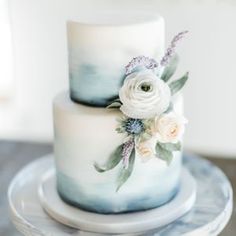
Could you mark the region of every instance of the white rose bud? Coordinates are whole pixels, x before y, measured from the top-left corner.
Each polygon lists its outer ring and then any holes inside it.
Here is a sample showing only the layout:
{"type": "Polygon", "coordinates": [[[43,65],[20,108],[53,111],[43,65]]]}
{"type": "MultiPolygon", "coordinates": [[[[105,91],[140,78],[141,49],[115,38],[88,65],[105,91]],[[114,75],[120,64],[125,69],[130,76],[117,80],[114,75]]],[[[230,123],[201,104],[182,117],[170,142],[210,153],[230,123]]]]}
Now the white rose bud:
{"type": "Polygon", "coordinates": [[[146,162],[152,158],[154,154],[153,154],[152,150],[149,146],[144,143],[139,143],[138,147],[137,145],[137,150],[140,155],[141,160],[144,162],[146,162]]]}
{"type": "Polygon", "coordinates": [[[181,138],[183,134],[185,129],[185,125],[187,122],[187,120],[182,116],[178,115],[174,113],[170,113],[166,114],[163,114],[160,118],[156,119],[154,126],[154,131],[157,138],[159,142],[164,143],[174,143],[178,142],[181,138]]]}
{"type": "Polygon", "coordinates": [[[147,162],[151,159],[155,157],[155,152],[156,140],[155,138],[151,138],[151,139],[141,142],[137,143],[136,148],[137,151],[142,162],[147,162]]]}
{"type": "Polygon", "coordinates": [[[122,87],[119,92],[119,96],[122,103],[120,110],[127,116],[136,119],[143,119],[152,118],[156,116],[160,116],[164,112],[166,111],[170,103],[171,95],[170,89],[168,85],[158,77],[150,70],[143,70],[145,71],[135,72],[127,76],[122,87]]]}

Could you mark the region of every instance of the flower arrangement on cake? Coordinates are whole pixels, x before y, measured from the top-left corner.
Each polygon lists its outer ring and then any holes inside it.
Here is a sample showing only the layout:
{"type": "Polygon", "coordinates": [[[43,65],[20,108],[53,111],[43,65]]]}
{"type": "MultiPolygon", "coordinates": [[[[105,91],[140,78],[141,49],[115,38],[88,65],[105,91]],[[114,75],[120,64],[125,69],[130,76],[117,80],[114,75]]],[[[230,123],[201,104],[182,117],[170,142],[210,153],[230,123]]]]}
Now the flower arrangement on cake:
{"type": "Polygon", "coordinates": [[[184,117],[176,113],[173,108],[172,99],[175,94],[182,89],[188,79],[188,72],[177,80],[170,81],[176,70],[179,59],[175,51],[177,43],[183,38],[187,31],[183,31],[175,36],[162,59],[158,63],[155,59],[143,56],[134,57],[125,68],[126,76],[119,92],[119,97],[112,102],[108,107],[110,109],[120,109],[122,116],[117,119],[118,123],[116,131],[124,135],[124,142],[114,150],[105,164],[101,166],[96,163],[94,164],[95,168],[98,172],[103,172],[108,171],[114,168],[122,161],[123,168],[118,178],[117,192],[131,175],[134,167],[136,152],[144,163],[148,161],[152,158],[158,158],[165,161],[168,166],[173,158],[173,153],[181,150],[181,140],[187,121],[184,117]]]}

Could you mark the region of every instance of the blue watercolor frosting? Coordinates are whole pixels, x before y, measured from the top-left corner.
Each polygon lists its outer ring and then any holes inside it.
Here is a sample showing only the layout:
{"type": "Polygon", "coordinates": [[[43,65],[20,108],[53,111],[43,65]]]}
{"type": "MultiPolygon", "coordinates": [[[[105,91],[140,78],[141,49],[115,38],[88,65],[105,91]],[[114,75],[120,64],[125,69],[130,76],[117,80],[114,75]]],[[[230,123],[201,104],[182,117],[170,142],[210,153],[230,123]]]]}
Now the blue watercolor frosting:
{"type": "MultiPolygon", "coordinates": [[[[145,210],[161,206],[171,200],[175,196],[179,189],[179,179],[170,184],[173,179],[174,178],[170,178],[167,188],[165,183],[166,183],[168,176],[163,176],[163,185],[160,181],[147,183],[143,190],[141,194],[135,194],[125,195],[118,193],[116,193],[121,200],[117,201],[114,196],[114,189],[106,183],[101,184],[96,184],[87,187],[97,191],[97,193],[93,192],[87,191],[81,186],[78,180],[77,181],[57,170],[57,189],[60,196],[64,201],[79,208],[89,211],[107,214],[111,213],[130,212],[145,210]]],[[[136,187],[139,188],[138,182],[136,187]]]]}
{"type": "Polygon", "coordinates": [[[124,77],[124,71],[120,71],[120,73],[115,75],[107,70],[102,69],[95,65],[89,64],[81,64],[75,69],[71,69],[69,77],[70,77],[70,94],[72,101],[79,102],[83,104],[94,106],[99,106],[103,107],[109,104],[118,96],[118,92],[123,83],[124,77]]]}

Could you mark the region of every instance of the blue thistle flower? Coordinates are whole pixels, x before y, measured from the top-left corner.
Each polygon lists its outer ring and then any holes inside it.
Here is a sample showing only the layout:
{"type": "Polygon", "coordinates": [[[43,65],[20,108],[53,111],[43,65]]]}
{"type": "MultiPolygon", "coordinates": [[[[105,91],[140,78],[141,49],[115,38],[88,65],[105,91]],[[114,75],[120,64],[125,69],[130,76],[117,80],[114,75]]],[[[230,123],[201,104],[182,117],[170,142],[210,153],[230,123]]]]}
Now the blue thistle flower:
{"type": "Polygon", "coordinates": [[[131,135],[137,135],[141,134],[144,130],[145,128],[143,123],[142,120],[138,119],[128,118],[128,119],[124,121],[124,128],[127,133],[131,135]]]}

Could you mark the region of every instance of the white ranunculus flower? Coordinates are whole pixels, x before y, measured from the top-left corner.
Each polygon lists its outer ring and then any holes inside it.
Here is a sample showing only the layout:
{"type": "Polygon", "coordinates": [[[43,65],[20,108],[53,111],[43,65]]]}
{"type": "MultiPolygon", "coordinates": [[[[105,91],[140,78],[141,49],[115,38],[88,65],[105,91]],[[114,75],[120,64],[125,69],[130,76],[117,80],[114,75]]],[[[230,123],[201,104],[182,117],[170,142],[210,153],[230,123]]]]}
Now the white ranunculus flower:
{"type": "Polygon", "coordinates": [[[127,76],[122,87],[119,92],[119,96],[122,103],[120,109],[126,116],[137,119],[143,119],[152,118],[156,116],[160,116],[168,107],[170,103],[171,95],[170,89],[168,85],[158,77],[150,70],[143,70],[145,71],[135,72],[127,76]]]}
{"type": "Polygon", "coordinates": [[[174,143],[178,142],[181,138],[183,134],[185,129],[185,125],[187,122],[187,121],[184,117],[172,112],[173,113],[163,114],[161,117],[156,119],[154,125],[154,129],[153,129],[158,141],[162,143],[174,143]]]}

